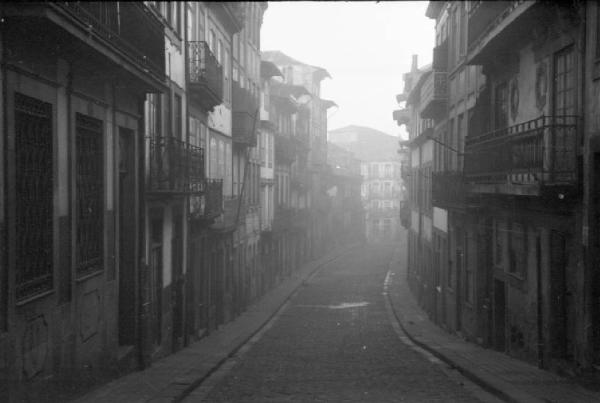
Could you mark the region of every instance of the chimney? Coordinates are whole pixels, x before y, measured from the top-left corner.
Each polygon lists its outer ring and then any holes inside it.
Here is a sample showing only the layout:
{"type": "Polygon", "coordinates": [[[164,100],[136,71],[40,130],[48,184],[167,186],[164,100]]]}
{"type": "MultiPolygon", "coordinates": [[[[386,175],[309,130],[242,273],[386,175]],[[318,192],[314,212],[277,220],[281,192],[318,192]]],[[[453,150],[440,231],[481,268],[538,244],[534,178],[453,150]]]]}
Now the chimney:
{"type": "Polygon", "coordinates": [[[412,61],[411,72],[413,72],[417,71],[418,61],[418,56],[417,54],[413,54],[412,57],[412,61]]]}

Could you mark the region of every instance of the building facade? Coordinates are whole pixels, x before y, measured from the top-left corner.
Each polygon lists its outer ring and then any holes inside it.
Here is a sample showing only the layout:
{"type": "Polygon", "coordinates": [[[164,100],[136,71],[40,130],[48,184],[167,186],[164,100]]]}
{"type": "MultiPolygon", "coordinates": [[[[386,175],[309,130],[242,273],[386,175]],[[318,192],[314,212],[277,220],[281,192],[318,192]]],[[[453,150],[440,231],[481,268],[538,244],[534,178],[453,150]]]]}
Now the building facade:
{"type": "Polygon", "coordinates": [[[366,213],[366,236],[368,241],[373,242],[388,241],[398,239],[400,227],[400,204],[402,183],[399,156],[397,152],[398,144],[397,138],[370,128],[358,126],[350,126],[329,131],[329,142],[353,153],[361,162],[361,172],[362,178],[361,193],[366,213]]]}
{"type": "Polygon", "coordinates": [[[261,58],[260,31],[266,2],[115,2],[111,3],[13,4],[1,7],[0,42],[3,50],[0,77],[3,86],[1,122],[5,130],[0,138],[0,196],[0,377],[11,381],[0,384],[0,394],[10,401],[42,400],[53,382],[71,386],[61,392],[76,394],[103,381],[146,366],[204,336],[234,318],[297,267],[325,252],[327,212],[316,209],[327,205],[326,172],[326,110],[334,104],[319,98],[319,83],[326,75],[326,70],[296,62],[279,64],[261,58]],[[276,235],[278,207],[290,210],[289,221],[278,222],[282,236],[276,235]]]}
{"type": "MultiPolygon", "coordinates": [[[[430,317],[443,327],[481,345],[498,350],[553,371],[589,371],[597,361],[599,342],[594,247],[597,237],[595,180],[598,169],[595,163],[595,51],[598,41],[597,4],[586,3],[552,4],[534,1],[508,2],[430,2],[426,15],[436,20],[436,38],[429,84],[424,78],[419,103],[409,102],[396,120],[418,134],[416,119],[432,118],[429,140],[433,142],[431,182],[423,185],[432,196],[432,250],[423,255],[409,247],[408,258],[410,270],[422,273],[411,285],[430,317]]],[[[405,93],[415,91],[409,87],[405,75],[405,93]]],[[[411,164],[414,168],[416,154],[411,151],[411,164]]],[[[418,188],[409,187],[409,192],[419,193],[418,188]]]]}
{"type": "Polygon", "coordinates": [[[167,92],[164,41],[165,22],[147,4],[114,2],[94,5],[84,3],[10,4],[1,8],[2,84],[2,118],[3,131],[0,156],[3,165],[0,222],[2,233],[2,257],[0,265],[0,377],[4,378],[1,394],[10,400],[43,384],[52,376],[55,380],[76,382],[103,369],[121,364],[132,351],[140,352],[139,336],[144,332],[138,299],[143,291],[141,258],[144,241],[144,172],[142,164],[145,145],[144,101],[147,95],[167,92]]]}

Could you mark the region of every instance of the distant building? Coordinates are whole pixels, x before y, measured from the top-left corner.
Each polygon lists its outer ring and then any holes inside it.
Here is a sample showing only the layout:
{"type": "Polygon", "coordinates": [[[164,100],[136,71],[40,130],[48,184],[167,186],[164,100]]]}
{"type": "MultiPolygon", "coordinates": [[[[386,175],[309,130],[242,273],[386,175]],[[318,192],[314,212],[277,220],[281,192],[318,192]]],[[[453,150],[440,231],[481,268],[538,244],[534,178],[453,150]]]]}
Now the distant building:
{"type": "Polygon", "coordinates": [[[397,238],[399,229],[400,195],[401,191],[400,160],[397,152],[398,148],[398,138],[389,135],[371,128],[359,126],[348,126],[329,132],[329,141],[334,144],[353,153],[361,162],[361,174],[363,178],[361,193],[366,212],[366,236],[369,241],[390,241],[397,238]]]}
{"type": "Polygon", "coordinates": [[[365,221],[365,210],[362,204],[361,193],[362,178],[360,168],[362,163],[350,151],[329,142],[327,147],[328,153],[327,162],[331,169],[328,182],[328,194],[332,202],[332,236],[340,243],[351,241],[362,241],[366,240],[365,221]]]}

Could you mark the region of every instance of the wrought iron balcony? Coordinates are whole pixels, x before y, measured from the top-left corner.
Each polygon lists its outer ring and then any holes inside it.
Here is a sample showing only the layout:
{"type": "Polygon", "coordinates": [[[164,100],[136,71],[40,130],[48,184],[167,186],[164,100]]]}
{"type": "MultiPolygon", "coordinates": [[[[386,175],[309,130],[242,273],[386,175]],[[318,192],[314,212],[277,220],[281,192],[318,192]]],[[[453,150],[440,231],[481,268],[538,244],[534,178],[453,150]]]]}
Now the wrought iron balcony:
{"type": "MultiPolygon", "coordinates": [[[[44,15],[48,20],[64,29],[65,21],[69,32],[119,64],[124,63],[134,72],[152,85],[164,85],[165,79],[164,34],[164,26],[144,2],[78,2],[64,2],[32,3],[26,6],[16,4],[5,7],[4,11],[5,15],[30,16],[44,15]]],[[[41,25],[41,29],[47,29],[41,25]]],[[[64,47],[69,48],[70,44],[64,47]]]]}
{"type": "Polygon", "coordinates": [[[432,175],[432,205],[446,209],[453,208],[460,208],[464,207],[465,201],[465,191],[464,178],[462,172],[434,172],[432,175]]]}
{"type": "Polygon", "coordinates": [[[424,82],[420,93],[421,105],[420,116],[425,119],[438,119],[445,111],[448,98],[447,72],[441,72],[433,71],[424,82]]]}
{"type": "Polygon", "coordinates": [[[448,43],[450,42],[446,39],[439,45],[433,48],[433,53],[432,70],[440,72],[448,72],[448,50],[449,48],[448,43]]]}
{"type": "Polygon", "coordinates": [[[197,103],[203,108],[207,110],[211,110],[217,105],[223,103],[223,70],[206,42],[202,41],[187,41],[187,61],[188,65],[187,74],[187,82],[190,90],[191,100],[197,103]]]}
{"type": "Polygon", "coordinates": [[[471,191],[486,193],[501,193],[539,195],[550,187],[575,187],[578,181],[576,160],[577,156],[578,116],[543,116],[542,117],[502,129],[466,138],[465,175],[467,183],[475,186],[471,186],[471,191]]]}
{"type": "Polygon", "coordinates": [[[158,137],[154,138],[149,138],[150,152],[149,157],[150,162],[149,165],[150,169],[148,187],[148,193],[165,194],[176,194],[203,193],[205,184],[204,179],[204,150],[172,137],[158,137]]]}
{"type": "Polygon", "coordinates": [[[411,119],[410,116],[410,111],[407,109],[399,109],[393,111],[393,120],[395,120],[399,126],[402,125],[407,125],[409,124],[411,119]]]}
{"type": "Polygon", "coordinates": [[[232,110],[233,108],[232,131],[232,136],[234,142],[250,146],[255,146],[257,142],[257,130],[259,121],[258,110],[258,103],[255,97],[248,89],[242,88],[234,81],[233,86],[232,110]]]}
{"type": "Polygon", "coordinates": [[[203,181],[203,192],[200,194],[195,194],[190,197],[190,216],[193,220],[208,221],[212,220],[221,215],[223,211],[223,181],[220,179],[208,179],[208,178],[203,181]]]}

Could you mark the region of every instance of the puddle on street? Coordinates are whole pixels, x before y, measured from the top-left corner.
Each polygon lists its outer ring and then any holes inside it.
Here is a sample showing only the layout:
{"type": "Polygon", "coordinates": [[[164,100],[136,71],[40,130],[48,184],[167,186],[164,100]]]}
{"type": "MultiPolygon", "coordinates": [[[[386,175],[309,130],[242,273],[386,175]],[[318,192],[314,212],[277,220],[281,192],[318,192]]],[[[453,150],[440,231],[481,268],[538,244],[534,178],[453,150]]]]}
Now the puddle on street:
{"type": "Polygon", "coordinates": [[[298,307],[316,308],[339,309],[345,309],[363,307],[368,305],[371,303],[364,301],[360,301],[362,302],[347,302],[341,303],[337,305],[295,305],[298,307]]]}

